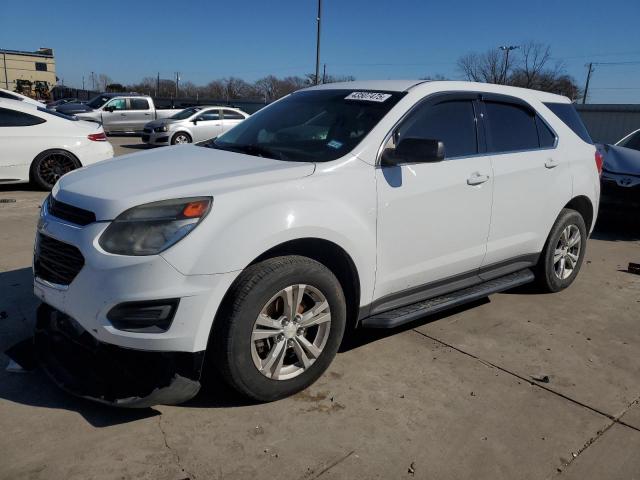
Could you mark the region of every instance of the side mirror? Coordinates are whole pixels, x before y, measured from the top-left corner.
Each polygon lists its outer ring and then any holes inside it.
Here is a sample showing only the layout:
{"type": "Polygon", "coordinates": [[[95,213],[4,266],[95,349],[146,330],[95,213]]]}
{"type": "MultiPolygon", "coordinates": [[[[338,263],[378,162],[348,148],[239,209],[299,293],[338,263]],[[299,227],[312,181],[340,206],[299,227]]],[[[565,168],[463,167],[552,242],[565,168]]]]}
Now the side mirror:
{"type": "Polygon", "coordinates": [[[194,125],[197,125],[199,119],[195,118],[197,119],[193,119],[192,122],[194,125]]]}
{"type": "Polygon", "coordinates": [[[115,107],[111,106],[106,106],[104,109],[104,111],[109,112],[113,112],[115,109],[115,107]]]}
{"type": "Polygon", "coordinates": [[[386,148],[382,155],[383,165],[398,165],[410,163],[425,163],[442,161],[445,157],[445,147],[443,142],[433,139],[427,139],[421,138],[409,137],[401,140],[395,148],[386,148]]]}

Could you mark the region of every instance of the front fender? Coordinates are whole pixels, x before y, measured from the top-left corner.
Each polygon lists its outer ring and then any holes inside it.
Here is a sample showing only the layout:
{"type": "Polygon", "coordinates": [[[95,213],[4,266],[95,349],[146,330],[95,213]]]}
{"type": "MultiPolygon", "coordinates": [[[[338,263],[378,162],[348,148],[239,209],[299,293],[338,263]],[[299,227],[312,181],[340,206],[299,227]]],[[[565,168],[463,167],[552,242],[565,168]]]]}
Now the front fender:
{"type": "Polygon", "coordinates": [[[297,180],[258,186],[215,196],[212,210],[202,224],[180,243],[162,254],[167,261],[184,274],[206,274],[223,273],[242,270],[263,253],[285,242],[299,239],[314,238],[330,241],[341,247],[352,259],[360,276],[361,296],[362,302],[367,303],[372,295],[376,263],[376,201],[374,169],[358,160],[358,165],[339,171],[322,172],[297,180]]]}

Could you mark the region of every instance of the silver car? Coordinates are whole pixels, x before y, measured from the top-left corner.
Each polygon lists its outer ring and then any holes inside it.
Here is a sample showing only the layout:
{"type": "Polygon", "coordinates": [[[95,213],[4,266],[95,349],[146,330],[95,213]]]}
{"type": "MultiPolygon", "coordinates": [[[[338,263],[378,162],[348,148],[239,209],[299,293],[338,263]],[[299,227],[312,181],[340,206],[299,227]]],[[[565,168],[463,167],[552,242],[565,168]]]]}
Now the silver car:
{"type": "Polygon", "coordinates": [[[143,130],[142,141],[151,145],[170,145],[199,142],[217,137],[242,121],[250,115],[236,108],[216,106],[196,106],[184,109],[168,118],[153,121],[146,124],[143,130]]]}

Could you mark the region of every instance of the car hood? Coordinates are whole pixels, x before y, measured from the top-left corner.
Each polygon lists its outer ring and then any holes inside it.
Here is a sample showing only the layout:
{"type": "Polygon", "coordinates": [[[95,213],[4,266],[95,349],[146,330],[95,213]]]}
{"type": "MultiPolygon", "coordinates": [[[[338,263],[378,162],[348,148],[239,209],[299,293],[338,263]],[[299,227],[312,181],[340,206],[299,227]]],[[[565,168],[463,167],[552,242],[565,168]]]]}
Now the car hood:
{"type": "Polygon", "coordinates": [[[61,178],[55,186],[52,192],[56,200],[95,212],[98,221],[111,220],[129,208],[146,203],[168,199],[196,196],[215,196],[224,192],[301,178],[312,174],[315,169],[315,163],[282,161],[192,145],[180,145],[121,156],[70,172],[61,178]]]}
{"type": "Polygon", "coordinates": [[[59,112],[64,114],[71,115],[76,113],[87,112],[93,111],[93,109],[87,105],[82,103],[68,103],[55,107],[55,110],[59,112]]]}
{"type": "Polygon", "coordinates": [[[633,175],[640,175],[640,151],[623,147],[610,145],[604,145],[604,163],[603,168],[607,171],[613,173],[633,175]]]}

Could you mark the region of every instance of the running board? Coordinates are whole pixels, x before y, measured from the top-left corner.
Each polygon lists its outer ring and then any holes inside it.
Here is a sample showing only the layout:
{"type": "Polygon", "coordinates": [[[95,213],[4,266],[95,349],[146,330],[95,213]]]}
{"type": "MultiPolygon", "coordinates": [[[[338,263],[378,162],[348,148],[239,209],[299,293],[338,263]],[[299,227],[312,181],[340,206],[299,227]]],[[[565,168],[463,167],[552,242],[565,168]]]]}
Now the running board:
{"type": "Polygon", "coordinates": [[[393,328],[425,316],[432,314],[483,298],[491,294],[507,290],[530,282],[534,280],[534,273],[529,269],[525,269],[500,277],[454,292],[374,315],[361,321],[362,327],[371,328],[393,328]]]}

